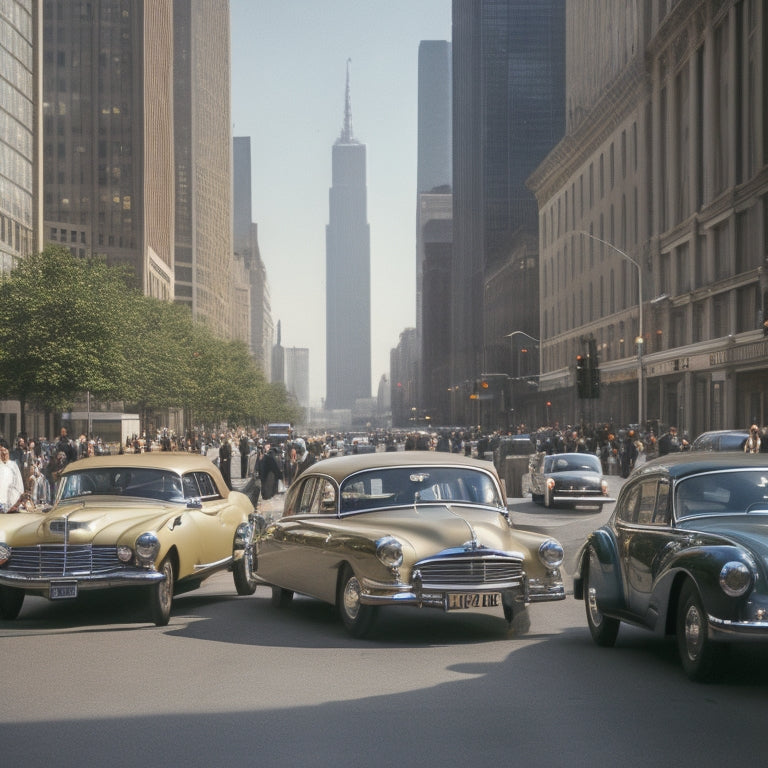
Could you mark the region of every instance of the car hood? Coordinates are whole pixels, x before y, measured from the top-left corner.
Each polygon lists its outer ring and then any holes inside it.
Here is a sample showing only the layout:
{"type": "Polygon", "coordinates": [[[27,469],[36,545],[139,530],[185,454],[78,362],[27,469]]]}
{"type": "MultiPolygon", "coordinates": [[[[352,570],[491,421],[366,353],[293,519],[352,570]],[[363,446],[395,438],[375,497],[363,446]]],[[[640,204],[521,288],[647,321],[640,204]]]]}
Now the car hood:
{"type": "Polygon", "coordinates": [[[63,543],[65,526],[70,544],[90,543],[101,545],[115,544],[119,539],[133,536],[148,530],[156,530],[183,511],[183,505],[158,502],[154,500],[144,502],[140,499],[99,501],[93,497],[86,503],[64,503],[43,514],[36,513],[13,515],[16,519],[5,525],[5,521],[0,522],[0,539],[13,546],[63,543]]]}
{"type": "Polygon", "coordinates": [[[746,515],[699,517],[688,522],[684,521],[678,524],[678,528],[684,530],[699,531],[739,545],[751,552],[762,560],[768,568],[768,515],[746,515]]]}
{"type": "Polygon", "coordinates": [[[419,559],[450,548],[461,547],[475,540],[478,547],[508,552],[513,551],[525,554],[528,549],[537,549],[545,537],[511,528],[503,514],[488,508],[483,508],[429,503],[406,507],[352,515],[326,524],[333,536],[356,535],[373,540],[388,535],[393,536],[412,549],[412,558],[419,559]]]}

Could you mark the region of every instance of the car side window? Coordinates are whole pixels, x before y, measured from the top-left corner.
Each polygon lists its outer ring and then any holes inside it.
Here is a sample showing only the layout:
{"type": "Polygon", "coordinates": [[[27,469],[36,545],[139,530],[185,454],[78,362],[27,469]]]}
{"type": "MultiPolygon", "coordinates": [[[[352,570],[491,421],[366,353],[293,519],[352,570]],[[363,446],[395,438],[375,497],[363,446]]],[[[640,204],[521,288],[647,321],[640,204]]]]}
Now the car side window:
{"type": "Polygon", "coordinates": [[[219,494],[215,484],[210,475],[205,472],[193,472],[184,475],[183,480],[184,494],[185,498],[199,498],[207,500],[218,498],[219,494]]]}
{"type": "Polygon", "coordinates": [[[671,486],[668,480],[660,480],[658,484],[658,489],[654,514],[652,524],[660,526],[669,526],[671,518],[671,486]]]}
{"type": "Polygon", "coordinates": [[[636,522],[638,503],[640,495],[640,486],[636,484],[628,490],[627,493],[622,495],[617,512],[617,519],[625,523],[632,523],[636,522]]]}
{"type": "Polygon", "coordinates": [[[300,493],[300,497],[298,507],[297,514],[308,514],[312,513],[312,504],[315,494],[316,496],[317,482],[316,478],[311,478],[304,482],[303,486],[300,493]]]}
{"type": "Polygon", "coordinates": [[[643,525],[647,525],[652,523],[656,507],[657,489],[658,484],[656,480],[651,480],[639,483],[640,495],[637,514],[637,523],[643,525]]]}

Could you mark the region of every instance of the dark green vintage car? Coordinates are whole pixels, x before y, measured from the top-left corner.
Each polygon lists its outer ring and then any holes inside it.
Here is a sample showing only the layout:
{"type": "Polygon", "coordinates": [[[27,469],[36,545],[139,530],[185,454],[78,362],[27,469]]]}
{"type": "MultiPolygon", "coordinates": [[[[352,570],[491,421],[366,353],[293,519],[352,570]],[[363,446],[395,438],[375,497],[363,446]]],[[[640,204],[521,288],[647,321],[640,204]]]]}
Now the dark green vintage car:
{"type": "Polygon", "coordinates": [[[681,453],[646,462],[634,471],[622,489],[609,522],[590,535],[579,553],[574,581],[574,597],[585,600],[587,623],[597,645],[614,646],[622,620],[663,634],[676,635],[681,662],[690,679],[706,680],[715,674],[729,643],[750,640],[768,641],[768,458],[765,454],[681,453]]]}

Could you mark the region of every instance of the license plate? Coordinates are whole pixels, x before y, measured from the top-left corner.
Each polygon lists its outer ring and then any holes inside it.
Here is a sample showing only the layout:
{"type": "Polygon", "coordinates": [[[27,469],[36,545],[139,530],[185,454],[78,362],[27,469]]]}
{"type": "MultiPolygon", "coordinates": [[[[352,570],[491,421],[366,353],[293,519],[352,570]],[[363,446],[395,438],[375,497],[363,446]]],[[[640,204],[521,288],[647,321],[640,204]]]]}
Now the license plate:
{"type": "Polygon", "coordinates": [[[78,587],[77,582],[65,582],[61,583],[52,583],[50,587],[50,600],[63,599],[71,599],[77,597],[78,587]]]}
{"type": "Polygon", "coordinates": [[[447,610],[455,610],[475,608],[497,607],[501,607],[501,593],[495,592],[493,593],[449,593],[447,596],[447,610]]]}

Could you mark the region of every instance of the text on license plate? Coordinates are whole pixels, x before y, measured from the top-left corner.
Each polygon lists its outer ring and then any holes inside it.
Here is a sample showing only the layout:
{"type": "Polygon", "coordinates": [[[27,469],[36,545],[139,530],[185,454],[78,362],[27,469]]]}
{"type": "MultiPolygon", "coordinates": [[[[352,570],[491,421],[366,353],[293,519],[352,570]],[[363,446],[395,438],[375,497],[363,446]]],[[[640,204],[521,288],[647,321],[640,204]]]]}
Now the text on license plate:
{"type": "Polygon", "coordinates": [[[64,583],[52,583],[50,586],[50,600],[61,599],[71,599],[77,597],[78,586],[76,582],[68,582],[64,583]]]}
{"type": "Polygon", "coordinates": [[[451,610],[475,608],[496,607],[501,606],[501,593],[497,592],[491,593],[448,593],[447,610],[451,610]]]}

